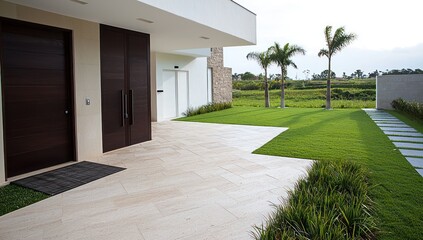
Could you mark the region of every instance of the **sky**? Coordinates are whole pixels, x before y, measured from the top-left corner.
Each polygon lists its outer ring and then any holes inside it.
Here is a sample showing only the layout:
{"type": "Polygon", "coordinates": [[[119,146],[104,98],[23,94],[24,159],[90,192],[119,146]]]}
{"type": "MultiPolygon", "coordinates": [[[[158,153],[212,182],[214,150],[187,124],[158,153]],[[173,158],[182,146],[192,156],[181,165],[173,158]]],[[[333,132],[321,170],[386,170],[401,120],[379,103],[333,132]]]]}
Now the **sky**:
{"type": "MultiPolygon", "coordinates": [[[[327,25],[333,26],[333,31],[337,28],[343,26],[347,33],[354,33],[359,36],[354,42],[335,55],[332,60],[332,70],[340,77],[345,72],[348,76],[358,68],[365,73],[395,69],[409,68],[414,69],[418,68],[423,69],[423,0],[403,0],[399,1],[389,0],[317,0],[234,0],[238,3],[257,14],[257,45],[253,46],[231,47],[224,48],[225,60],[225,66],[231,67],[233,73],[243,73],[247,71],[257,74],[264,72],[256,62],[247,60],[246,56],[249,52],[258,51],[264,51],[276,42],[282,45],[286,43],[299,45],[307,51],[305,56],[299,55],[292,57],[299,69],[288,68],[288,76],[293,79],[302,79],[306,77],[303,71],[310,70],[309,78],[314,73],[320,73],[327,68],[328,62],[326,57],[319,58],[317,55],[320,49],[325,48],[324,29],[327,25]]],[[[275,65],[269,68],[269,74],[280,73],[280,69],[275,65]]]]}

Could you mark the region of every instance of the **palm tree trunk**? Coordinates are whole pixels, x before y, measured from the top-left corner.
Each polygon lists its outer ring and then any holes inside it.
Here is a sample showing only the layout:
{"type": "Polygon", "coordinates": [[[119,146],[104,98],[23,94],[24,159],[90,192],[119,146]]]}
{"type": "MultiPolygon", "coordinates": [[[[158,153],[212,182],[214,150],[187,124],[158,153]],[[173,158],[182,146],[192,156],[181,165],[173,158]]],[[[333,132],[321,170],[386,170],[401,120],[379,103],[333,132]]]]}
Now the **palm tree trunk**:
{"type": "Polygon", "coordinates": [[[326,108],[327,110],[331,109],[331,78],[330,80],[331,74],[331,58],[329,58],[328,71],[327,89],[326,92],[326,108]]]}
{"type": "Polygon", "coordinates": [[[280,104],[280,108],[285,108],[285,91],[284,74],[283,67],[281,67],[281,95],[280,104]]]}
{"type": "Polygon", "coordinates": [[[266,108],[270,107],[269,91],[268,86],[267,71],[267,69],[265,69],[265,74],[264,78],[265,84],[265,106],[266,108]]]}

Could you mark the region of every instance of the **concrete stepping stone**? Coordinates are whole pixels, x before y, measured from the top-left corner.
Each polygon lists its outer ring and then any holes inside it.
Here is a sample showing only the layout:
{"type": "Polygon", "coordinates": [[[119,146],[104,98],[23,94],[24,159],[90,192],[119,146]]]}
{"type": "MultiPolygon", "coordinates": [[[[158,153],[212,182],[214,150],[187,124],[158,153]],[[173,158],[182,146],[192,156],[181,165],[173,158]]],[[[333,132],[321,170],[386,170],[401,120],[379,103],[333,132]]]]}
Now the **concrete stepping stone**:
{"type": "Polygon", "coordinates": [[[398,119],[390,118],[382,118],[378,117],[376,118],[372,118],[373,120],[376,119],[382,119],[380,120],[374,120],[377,121],[392,121],[390,122],[395,121],[400,121],[398,119]]]}
{"type": "Polygon", "coordinates": [[[410,142],[419,143],[423,143],[423,138],[414,137],[410,137],[394,136],[388,136],[388,138],[392,141],[397,141],[410,142]]]}
{"type": "Polygon", "coordinates": [[[393,127],[404,128],[409,126],[405,124],[391,123],[377,123],[377,126],[382,127],[393,127]]]}
{"type": "Polygon", "coordinates": [[[403,123],[403,124],[405,123],[399,120],[377,120],[373,122],[380,123],[403,123]]]}
{"type": "Polygon", "coordinates": [[[393,142],[394,145],[399,148],[406,148],[419,149],[423,150],[423,142],[422,144],[416,143],[400,142],[393,142]]]}
{"type": "Polygon", "coordinates": [[[373,120],[376,122],[396,122],[403,123],[401,120],[397,119],[384,119],[382,120],[373,120]]]}
{"type": "Polygon", "coordinates": [[[414,167],[421,168],[423,168],[423,158],[418,158],[406,157],[407,161],[414,167]]]}
{"type": "Polygon", "coordinates": [[[397,118],[395,117],[390,114],[366,114],[369,115],[370,117],[374,117],[389,118],[397,118]]]}
{"type": "Polygon", "coordinates": [[[404,156],[409,157],[422,157],[423,159],[423,150],[413,150],[403,149],[399,149],[399,150],[404,156]]]}
{"type": "Polygon", "coordinates": [[[367,113],[367,115],[369,115],[371,117],[395,117],[389,114],[377,113],[376,113],[367,113]]]}
{"type": "Polygon", "coordinates": [[[376,122],[398,122],[403,123],[401,120],[397,119],[389,119],[387,120],[373,120],[376,122]]]}
{"type": "Polygon", "coordinates": [[[393,121],[397,121],[397,119],[395,118],[372,118],[373,121],[391,121],[389,120],[393,121]]]}
{"type": "Polygon", "coordinates": [[[391,117],[395,117],[389,114],[383,113],[366,113],[370,116],[379,116],[386,117],[384,116],[391,117]]]}
{"type": "Polygon", "coordinates": [[[386,135],[391,136],[397,136],[414,137],[423,137],[423,134],[416,132],[407,132],[391,131],[383,131],[386,135]]]}
{"type": "Polygon", "coordinates": [[[377,113],[376,114],[374,113],[369,113],[371,114],[368,113],[369,117],[370,116],[374,116],[375,118],[375,116],[386,117],[395,117],[389,114],[377,113]]]}
{"type": "Polygon", "coordinates": [[[416,169],[416,170],[423,178],[423,169],[416,169]]]}
{"type": "Polygon", "coordinates": [[[397,121],[373,121],[377,124],[405,124],[403,122],[397,121]]]}
{"type": "Polygon", "coordinates": [[[408,132],[417,132],[414,128],[406,127],[380,127],[381,130],[386,131],[391,131],[408,132]]]}

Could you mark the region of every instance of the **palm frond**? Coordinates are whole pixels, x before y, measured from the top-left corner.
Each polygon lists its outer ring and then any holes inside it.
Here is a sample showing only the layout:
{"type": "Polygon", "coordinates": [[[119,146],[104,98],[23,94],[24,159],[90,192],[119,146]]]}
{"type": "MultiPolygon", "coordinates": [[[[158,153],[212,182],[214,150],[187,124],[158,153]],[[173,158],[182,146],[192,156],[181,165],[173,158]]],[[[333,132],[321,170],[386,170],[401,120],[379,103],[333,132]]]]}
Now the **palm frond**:
{"type": "Polygon", "coordinates": [[[259,58],[260,53],[258,52],[251,52],[247,54],[246,58],[249,60],[258,60],[259,58]]]}
{"type": "Polygon", "coordinates": [[[288,49],[288,55],[291,56],[298,54],[305,55],[306,51],[301,47],[297,45],[291,45],[288,49]]]}
{"type": "Polygon", "coordinates": [[[246,58],[249,60],[255,60],[263,69],[267,69],[271,63],[270,54],[268,49],[267,51],[261,52],[251,52],[247,54],[246,58]]]}
{"type": "Polygon", "coordinates": [[[291,60],[289,60],[285,63],[287,63],[287,66],[291,66],[296,69],[298,68],[296,64],[291,60]]]}
{"type": "Polygon", "coordinates": [[[324,33],[327,46],[329,47],[327,48],[330,48],[332,40],[332,26],[326,26],[325,29],[324,33]]]}
{"type": "Polygon", "coordinates": [[[355,34],[351,33],[352,34],[347,34],[344,27],[341,27],[337,29],[334,35],[332,43],[332,54],[338,52],[348,45],[354,40],[355,40],[357,36],[355,34]]]}
{"type": "Polygon", "coordinates": [[[280,46],[279,43],[275,42],[274,45],[269,48],[270,57],[271,61],[275,63],[279,66],[283,65],[282,64],[282,62],[280,61],[283,57],[283,51],[280,46]]]}
{"type": "Polygon", "coordinates": [[[329,57],[329,53],[327,49],[321,49],[318,54],[319,58],[320,57],[324,56],[329,57]]]}

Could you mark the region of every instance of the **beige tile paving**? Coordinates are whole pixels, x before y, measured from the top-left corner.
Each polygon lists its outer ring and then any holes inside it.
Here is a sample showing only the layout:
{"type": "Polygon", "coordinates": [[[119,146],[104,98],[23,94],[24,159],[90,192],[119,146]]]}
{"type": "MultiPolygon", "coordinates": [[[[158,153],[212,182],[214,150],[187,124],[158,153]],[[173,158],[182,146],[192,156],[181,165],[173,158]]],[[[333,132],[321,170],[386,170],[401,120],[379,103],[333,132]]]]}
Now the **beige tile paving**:
{"type": "Polygon", "coordinates": [[[126,170],[72,190],[0,217],[0,240],[13,239],[138,239],[142,240],[175,239],[249,239],[253,224],[259,225],[272,210],[271,203],[278,203],[310,165],[311,161],[307,160],[256,155],[250,153],[285,130],[280,128],[179,122],[153,123],[153,140],[106,154],[99,159],[88,159],[94,161],[128,168],[126,170]]]}

